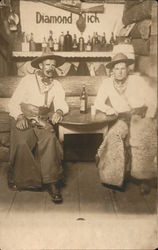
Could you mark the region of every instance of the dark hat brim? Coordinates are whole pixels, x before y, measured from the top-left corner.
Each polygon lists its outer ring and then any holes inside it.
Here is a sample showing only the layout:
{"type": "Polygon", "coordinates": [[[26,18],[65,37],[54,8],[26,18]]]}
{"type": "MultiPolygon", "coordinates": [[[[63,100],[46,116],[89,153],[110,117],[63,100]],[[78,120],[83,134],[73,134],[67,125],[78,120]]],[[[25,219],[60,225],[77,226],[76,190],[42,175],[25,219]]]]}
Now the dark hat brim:
{"type": "Polygon", "coordinates": [[[132,64],[134,64],[135,60],[133,59],[122,59],[118,60],[112,61],[106,64],[106,68],[111,69],[117,64],[123,62],[127,64],[128,66],[132,64]]]}
{"type": "Polygon", "coordinates": [[[33,61],[32,59],[31,66],[38,69],[39,69],[39,64],[43,62],[45,60],[50,59],[54,59],[56,62],[56,67],[59,67],[64,64],[65,60],[63,57],[57,55],[51,54],[47,54],[49,55],[45,55],[35,58],[33,61]]]}

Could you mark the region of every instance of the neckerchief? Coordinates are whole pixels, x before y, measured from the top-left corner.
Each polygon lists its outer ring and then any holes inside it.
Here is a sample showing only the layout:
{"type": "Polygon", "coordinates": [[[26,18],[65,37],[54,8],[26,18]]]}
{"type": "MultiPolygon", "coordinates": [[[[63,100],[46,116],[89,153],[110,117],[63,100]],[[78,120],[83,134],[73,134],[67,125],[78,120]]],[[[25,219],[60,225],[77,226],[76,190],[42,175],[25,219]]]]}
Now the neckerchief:
{"type": "Polygon", "coordinates": [[[119,85],[117,83],[113,78],[113,81],[114,87],[119,94],[122,95],[122,96],[126,102],[130,110],[132,110],[132,108],[128,100],[128,99],[125,94],[125,90],[127,89],[128,81],[126,80],[123,84],[119,85]]]}
{"type": "Polygon", "coordinates": [[[119,94],[123,94],[125,91],[127,87],[127,79],[123,84],[119,85],[113,78],[113,83],[114,87],[117,91],[119,94]]]}
{"type": "Polygon", "coordinates": [[[39,89],[42,94],[49,91],[52,87],[54,83],[53,82],[54,79],[52,78],[46,77],[43,73],[42,71],[38,71],[34,74],[36,74],[37,84],[38,82],[39,89]]]}

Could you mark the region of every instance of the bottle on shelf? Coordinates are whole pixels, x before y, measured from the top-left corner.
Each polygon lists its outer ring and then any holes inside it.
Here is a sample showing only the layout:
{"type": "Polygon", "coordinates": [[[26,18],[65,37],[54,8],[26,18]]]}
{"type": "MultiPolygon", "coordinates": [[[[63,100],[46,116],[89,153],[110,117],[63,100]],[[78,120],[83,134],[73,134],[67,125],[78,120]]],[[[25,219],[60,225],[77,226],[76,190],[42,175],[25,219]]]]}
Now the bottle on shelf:
{"type": "Polygon", "coordinates": [[[84,51],[84,39],[82,35],[82,33],[79,39],[79,50],[80,52],[84,51]]]}
{"type": "Polygon", "coordinates": [[[91,38],[92,37],[88,36],[87,46],[86,47],[86,51],[91,51],[92,49],[91,38]]]}
{"type": "Polygon", "coordinates": [[[76,34],[74,34],[72,45],[72,50],[74,51],[78,51],[78,47],[77,38],[76,34]]]}
{"type": "Polygon", "coordinates": [[[53,37],[53,33],[50,29],[49,33],[48,44],[48,45],[51,51],[55,50],[54,49],[54,42],[53,37]]]}
{"type": "Polygon", "coordinates": [[[64,50],[67,51],[72,51],[72,37],[69,33],[69,31],[67,31],[67,33],[64,37],[64,50]]]}
{"type": "Polygon", "coordinates": [[[30,50],[29,48],[30,51],[35,51],[36,49],[36,48],[34,40],[34,36],[32,32],[30,36],[29,46],[30,50]]]}
{"type": "Polygon", "coordinates": [[[44,36],[42,43],[42,51],[45,52],[47,47],[47,45],[46,38],[44,36]]]}
{"type": "Polygon", "coordinates": [[[64,51],[64,32],[61,32],[61,35],[59,37],[59,51],[64,51]]]}
{"type": "Polygon", "coordinates": [[[113,32],[111,33],[110,44],[114,45],[115,43],[114,33],[113,32]]]}
{"type": "Polygon", "coordinates": [[[22,34],[22,51],[24,51],[28,52],[30,50],[30,46],[29,42],[28,37],[24,31],[22,34]]]}
{"type": "Polygon", "coordinates": [[[92,41],[92,49],[93,51],[96,43],[96,34],[97,33],[93,32],[92,41]]]}
{"type": "Polygon", "coordinates": [[[95,38],[95,44],[99,44],[100,42],[99,37],[97,32],[96,31],[95,38]]]}
{"type": "Polygon", "coordinates": [[[101,42],[102,46],[103,45],[107,43],[106,39],[106,35],[104,31],[103,34],[101,42]]]}
{"type": "Polygon", "coordinates": [[[59,51],[59,44],[56,38],[54,41],[54,51],[59,51]]]}
{"type": "Polygon", "coordinates": [[[83,85],[81,94],[80,99],[80,113],[86,113],[87,111],[88,100],[88,96],[86,90],[85,85],[83,85]]]}

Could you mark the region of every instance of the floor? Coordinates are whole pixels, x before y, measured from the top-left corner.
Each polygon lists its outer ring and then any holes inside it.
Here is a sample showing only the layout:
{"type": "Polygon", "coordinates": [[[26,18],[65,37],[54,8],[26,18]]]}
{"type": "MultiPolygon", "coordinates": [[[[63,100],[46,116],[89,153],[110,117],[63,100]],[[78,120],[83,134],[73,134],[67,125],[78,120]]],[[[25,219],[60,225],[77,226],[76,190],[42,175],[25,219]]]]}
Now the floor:
{"type": "Polygon", "coordinates": [[[158,247],[156,204],[157,196],[156,189],[153,189],[149,195],[145,196],[140,195],[138,186],[132,183],[127,186],[125,192],[114,191],[104,187],[100,182],[97,170],[93,162],[81,162],[76,163],[68,162],[66,166],[67,183],[63,190],[64,203],[59,205],[52,203],[47,191],[39,192],[31,192],[27,191],[17,192],[9,190],[7,186],[7,166],[0,166],[0,250],[32,250],[79,249],[104,249],[108,250],[139,249],[152,250],[158,247]]]}

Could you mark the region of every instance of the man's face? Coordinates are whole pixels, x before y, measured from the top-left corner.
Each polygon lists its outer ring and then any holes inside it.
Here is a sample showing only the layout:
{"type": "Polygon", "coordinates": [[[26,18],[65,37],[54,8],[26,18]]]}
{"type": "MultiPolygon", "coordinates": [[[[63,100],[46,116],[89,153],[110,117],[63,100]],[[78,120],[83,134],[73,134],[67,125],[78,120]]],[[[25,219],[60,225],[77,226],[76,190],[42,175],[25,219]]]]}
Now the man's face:
{"type": "Polygon", "coordinates": [[[48,59],[44,61],[43,60],[42,66],[42,70],[45,76],[50,77],[51,77],[55,76],[56,62],[54,59],[48,59]]]}
{"type": "Polygon", "coordinates": [[[126,64],[127,63],[122,62],[115,64],[115,65],[113,69],[113,71],[114,79],[117,81],[123,81],[127,78],[128,72],[128,68],[126,64]]]}

